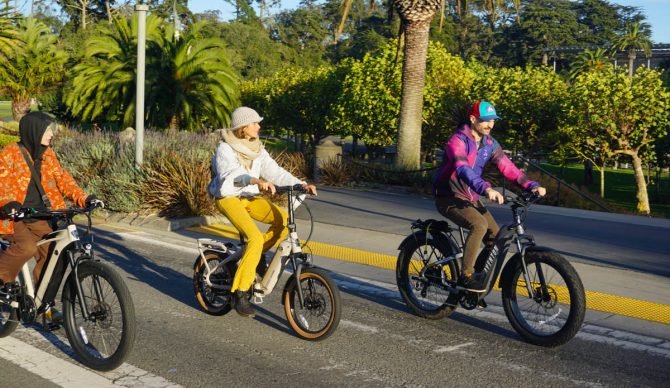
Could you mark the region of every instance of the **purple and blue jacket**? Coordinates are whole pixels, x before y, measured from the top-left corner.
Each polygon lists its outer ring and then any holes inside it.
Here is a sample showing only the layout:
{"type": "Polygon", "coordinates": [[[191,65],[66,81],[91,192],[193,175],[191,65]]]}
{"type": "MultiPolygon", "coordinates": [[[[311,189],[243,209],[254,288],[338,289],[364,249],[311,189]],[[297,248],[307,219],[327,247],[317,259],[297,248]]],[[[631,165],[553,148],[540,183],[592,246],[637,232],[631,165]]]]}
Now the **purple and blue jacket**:
{"type": "Polygon", "coordinates": [[[446,144],[444,160],[434,179],[433,192],[434,196],[453,196],[471,202],[477,202],[480,195],[485,195],[487,189],[491,187],[490,183],[481,178],[485,167],[489,161],[493,162],[506,179],[519,185],[529,191],[535,187],[539,187],[539,183],[528,179],[503,152],[501,147],[495,139],[489,136],[484,136],[478,149],[477,144],[468,125],[462,125],[446,144]]]}

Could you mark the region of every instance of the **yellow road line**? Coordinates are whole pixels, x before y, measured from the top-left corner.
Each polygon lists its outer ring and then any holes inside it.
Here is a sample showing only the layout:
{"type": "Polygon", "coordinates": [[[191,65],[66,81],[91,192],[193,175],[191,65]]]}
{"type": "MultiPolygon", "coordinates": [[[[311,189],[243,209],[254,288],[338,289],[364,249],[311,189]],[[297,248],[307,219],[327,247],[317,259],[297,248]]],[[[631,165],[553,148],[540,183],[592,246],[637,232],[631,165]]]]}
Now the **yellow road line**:
{"type": "MultiPolygon", "coordinates": [[[[588,309],[662,323],[670,325],[670,306],[662,304],[650,302],[592,291],[586,291],[586,303],[588,309]]],[[[389,270],[395,270],[397,258],[394,256],[318,242],[310,241],[307,245],[312,254],[323,257],[372,266],[389,270]]],[[[239,234],[234,227],[221,224],[190,228],[189,230],[230,238],[239,239],[239,234]]]]}

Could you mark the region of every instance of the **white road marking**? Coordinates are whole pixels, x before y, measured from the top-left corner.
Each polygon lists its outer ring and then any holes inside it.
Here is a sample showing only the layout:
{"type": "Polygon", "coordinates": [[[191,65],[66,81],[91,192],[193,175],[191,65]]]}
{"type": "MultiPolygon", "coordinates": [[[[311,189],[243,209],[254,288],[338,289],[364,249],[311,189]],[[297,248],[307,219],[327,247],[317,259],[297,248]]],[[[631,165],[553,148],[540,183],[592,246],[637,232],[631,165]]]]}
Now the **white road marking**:
{"type": "Polygon", "coordinates": [[[462,348],[469,346],[473,346],[476,344],[472,342],[468,342],[462,344],[451,346],[440,346],[433,350],[436,353],[440,353],[451,352],[459,350],[462,348]]]}
{"type": "Polygon", "coordinates": [[[339,325],[341,327],[349,327],[354,328],[360,331],[370,333],[375,333],[379,332],[379,329],[375,327],[366,325],[360,323],[354,322],[347,320],[341,319],[339,325]]]}
{"type": "MultiPolygon", "coordinates": [[[[182,387],[161,377],[127,363],[110,372],[96,372],[48,353],[36,347],[17,338],[7,337],[0,340],[0,357],[9,361],[55,384],[68,387],[146,387],[177,388],[182,387]]],[[[42,342],[54,346],[64,353],[72,357],[76,357],[73,350],[63,342],[61,338],[51,332],[39,332],[31,328],[19,327],[15,332],[33,344],[42,342]]]]}
{"type": "Polygon", "coordinates": [[[71,387],[111,387],[118,388],[113,382],[95,373],[54,356],[12,337],[7,337],[0,340],[0,357],[13,363],[57,385],[71,387]]]}

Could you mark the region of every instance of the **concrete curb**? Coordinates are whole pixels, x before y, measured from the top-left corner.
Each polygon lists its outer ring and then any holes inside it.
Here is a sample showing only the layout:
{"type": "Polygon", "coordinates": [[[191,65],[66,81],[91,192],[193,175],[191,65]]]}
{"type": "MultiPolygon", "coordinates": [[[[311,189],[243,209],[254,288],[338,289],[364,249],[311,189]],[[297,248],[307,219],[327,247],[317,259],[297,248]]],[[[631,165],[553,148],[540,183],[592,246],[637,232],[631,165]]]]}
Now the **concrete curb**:
{"type": "Polygon", "coordinates": [[[203,226],[220,223],[227,224],[231,224],[224,215],[216,216],[200,216],[172,219],[162,217],[156,214],[122,213],[108,211],[106,215],[96,214],[96,218],[102,218],[107,222],[116,223],[162,231],[174,231],[190,227],[203,226]]]}

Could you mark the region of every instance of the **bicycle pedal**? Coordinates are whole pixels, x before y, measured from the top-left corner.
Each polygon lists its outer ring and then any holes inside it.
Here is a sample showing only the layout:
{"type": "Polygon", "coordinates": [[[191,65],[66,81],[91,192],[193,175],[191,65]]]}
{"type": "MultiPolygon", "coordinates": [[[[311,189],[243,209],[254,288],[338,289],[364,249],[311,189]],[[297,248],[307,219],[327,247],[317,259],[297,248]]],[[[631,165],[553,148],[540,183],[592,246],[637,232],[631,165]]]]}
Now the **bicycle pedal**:
{"type": "Polygon", "coordinates": [[[262,297],[255,295],[253,297],[253,304],[259,305],[263,303],[263,297],[262,297]]]}

